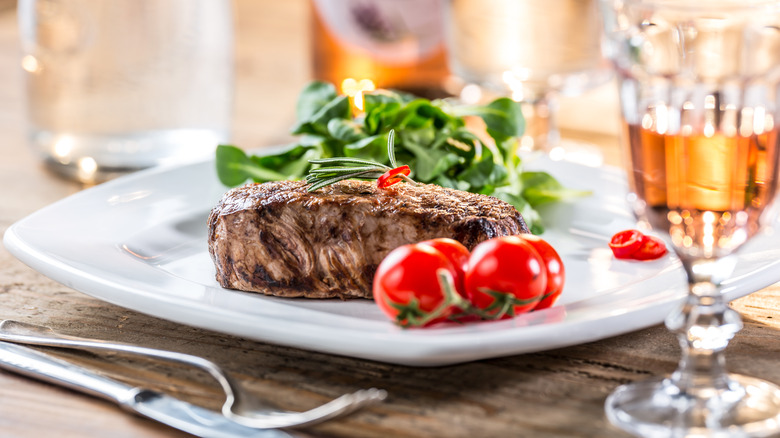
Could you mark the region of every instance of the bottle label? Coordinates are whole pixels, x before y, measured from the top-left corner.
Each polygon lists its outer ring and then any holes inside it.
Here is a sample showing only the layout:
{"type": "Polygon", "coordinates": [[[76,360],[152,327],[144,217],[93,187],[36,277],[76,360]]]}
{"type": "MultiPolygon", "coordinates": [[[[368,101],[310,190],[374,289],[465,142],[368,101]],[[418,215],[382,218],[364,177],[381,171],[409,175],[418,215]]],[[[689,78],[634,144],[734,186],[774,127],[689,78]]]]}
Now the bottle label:
{"type": "Polygon", "coordinates": [[[314,0],[315,9],[327,29],[339,42],[351,50],[366,52],[379,61],[394,64],[405,64],[418,61],[431,53],[442,43],[443,33],[441,10],[441,0],[314,0]]]}

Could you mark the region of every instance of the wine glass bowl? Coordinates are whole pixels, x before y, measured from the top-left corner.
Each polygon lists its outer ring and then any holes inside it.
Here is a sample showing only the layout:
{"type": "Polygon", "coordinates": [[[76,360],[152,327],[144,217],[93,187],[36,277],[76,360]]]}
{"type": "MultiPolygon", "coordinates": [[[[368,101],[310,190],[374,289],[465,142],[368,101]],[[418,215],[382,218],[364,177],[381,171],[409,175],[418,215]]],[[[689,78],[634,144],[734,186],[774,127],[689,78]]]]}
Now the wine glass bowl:
{"type": "Polygon", "coordinates": [[[640,436],[771,436],[780,430],[780,388],[771,383],[726,372],[724,350],[742,326],[739,315],[728,306],[720,292],[720,284],[732,274],[737,251],[763,228],[766,211],[775,198],[778,181],[778,133],[780,122],[780,2],[724,0],[704,3],[687,0],[601,0],[608,54],[617,70],[626,165],[632,202],[637,218],[656,232],[667,236],[688,277],[689,294],[679,309],[668,316],[665,325],[678,336],[683,355],[676,371],[669,377],[621,386],[607,399],[605,407],[610,422],[640,436]]]}

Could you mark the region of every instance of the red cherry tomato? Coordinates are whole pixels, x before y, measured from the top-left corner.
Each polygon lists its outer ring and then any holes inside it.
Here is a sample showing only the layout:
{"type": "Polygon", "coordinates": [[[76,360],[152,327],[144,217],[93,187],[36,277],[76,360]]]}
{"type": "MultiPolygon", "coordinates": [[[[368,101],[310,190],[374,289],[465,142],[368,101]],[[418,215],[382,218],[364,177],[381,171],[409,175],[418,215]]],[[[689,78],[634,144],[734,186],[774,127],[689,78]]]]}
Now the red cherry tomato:
{"type": "Polygon", "coordinates": [[[379,308],[390,318],[400,325],[407,327],[429,325],[445,319],[457,310],[454,306],[447,307],[445,294],[440,285],[437,272],[441,269],[447,270],[454,278],[457,274],[456,268],[442,253],[428,245],[409,244],[397,248],[390,252],[378,266],[373,283],[373,296],[379,308]],[[441,313],[434,318],[429,318],[433,312],[441,313]]]}
{"type": "Polygon", "coordinates": [[[419,242],[420,245],[425,245],[433,247],[442,253],[453,265],[456,268],[457,274],[454,279],[456,291],[461,295],[465,297],[463,290],[463,281],[467,264],[470,254],[469,250],[460,242],[450,238],[438,238],[419,242]]]}
{"type": "Polygon", "coordinates": [[[661,257],[668,252],[664,242],[659,238],[652,236],[644,235],[643,237],[642,244],[637,251],[633,252],[632,258],[639,260],[653,260],[661,257]]]}
{"type": "Polygon", "coordinates": [[[505,236],[491,239],[483,242],[475,247],[469,259],[464,281],[464,290],[471,304],[489,318],[505,318],[532,310],[540,301],[546,286],[546,271],[541,256],[528,242],[518,236],[505,236]]]}
{"type": "Polygon", "coordinates": [[[539,310],[550,307],[554,304],[562,292],[565,280],[565,269],[562,261],[557,251],[548,242],[537,236],[530,234],[518,235],[532,246],[542,258],[543,264],[546,269],[546,276],[547,280],[545,289],[541,300],[533,310],[539,310]]]}
{"type": "Polygon", "coordinates": [[[623,259],[630,259],[635,252],[642,246],[642,241],[644,236],[639,230],[626,230],[617,233],[613,236],[608,244],[616,258],[623,259]]]}
{"type": "Polygon", "coordinates": [[[400,182],[404,178],[400,175],[408,176],[411,172],[409,165],[404,165],[387,171],[377,179],[377,186],[380,188],[386,188],[396,183],[400,182]]]}

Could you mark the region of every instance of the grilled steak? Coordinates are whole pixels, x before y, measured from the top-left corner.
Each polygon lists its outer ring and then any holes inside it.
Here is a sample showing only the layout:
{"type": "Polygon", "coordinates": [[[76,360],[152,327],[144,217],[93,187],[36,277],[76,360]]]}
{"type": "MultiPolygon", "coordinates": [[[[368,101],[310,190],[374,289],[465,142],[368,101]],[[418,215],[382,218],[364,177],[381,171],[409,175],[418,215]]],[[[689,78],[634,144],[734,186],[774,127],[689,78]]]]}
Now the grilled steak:
{"type": "Polygon", "coordinates": [[[528,229],[522,217],[513,206],[495,198],[431,185],[396,184],[379,190],[373,182],[347,180],[309,193],[304,182],[284,181],[249,185],[230,190],[213,209],[208,220],[209,251],[216,267],[216,278],[223,287],[287,297],[330,298],[372,297],[371,286],[376,268],[389,251],[401,245],[439,237],[455,238],[471,250],[479,242],[497,236],[527,233],[528,229]]]}

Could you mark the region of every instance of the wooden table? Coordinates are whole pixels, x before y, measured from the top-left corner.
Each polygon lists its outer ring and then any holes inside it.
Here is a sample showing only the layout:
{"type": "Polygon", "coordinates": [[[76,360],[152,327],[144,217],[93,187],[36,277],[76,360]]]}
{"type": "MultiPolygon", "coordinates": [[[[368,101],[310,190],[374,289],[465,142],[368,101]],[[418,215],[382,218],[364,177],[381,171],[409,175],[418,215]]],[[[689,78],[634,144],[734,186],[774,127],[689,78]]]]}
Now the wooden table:
{"type": "MultiPolygon", "coordinates": [[[[675,338],[661,326],[574,347],[437,368],[414,368],[340,357],[260,343],[165,321],[101,302],[52,281],[20,263],[0,247],[0,317],[51,326],[64,332],[186,352],[212,359],[246,382],[260,395],[287,409],[305,409],[348,391],[371,386],[386,388],[391,395],[385,403],[309,430],[312,435],[335,437],[626,437],[607,423],[603,410],[604,399],[619,384],[672,372],[680,354],[675,338]]],[[[238,60],[237,109],[234,129],[236,142],[247,147],[276,144],[285,139],[293,120],[292,101],[309,76],[307,4],[304,0],[250,2],[238,1],[238,60]]],[[[115,406],[90,397],[5,372],[0,372],[0,435],[7,437],[177,437],[185,434],[123,412],[115,406]]],[[[48,174],[25,144],[23,87],[18,58],[18,39],[13,8],[0,9],[0,232],[26,215],[84,188],[78,184],[48,174]]],[[[732,303],[742,315],[746,324],[728,348],[729,369],[780,383],[780,283],[732,303]]],[[[130,383],[148,385],[214,409],[222,403],[218,388],[205,376],[179,368],[135,359],[76,353],[56,353],[130,383]]],[[[618,161],[614,137],[569,132],[600,143],[609,162],[618,161]]]]}

